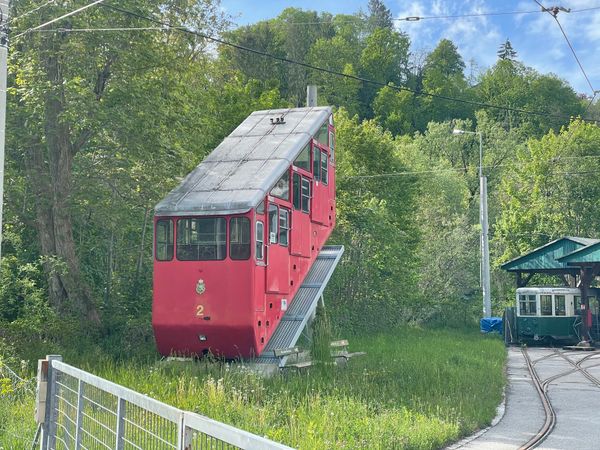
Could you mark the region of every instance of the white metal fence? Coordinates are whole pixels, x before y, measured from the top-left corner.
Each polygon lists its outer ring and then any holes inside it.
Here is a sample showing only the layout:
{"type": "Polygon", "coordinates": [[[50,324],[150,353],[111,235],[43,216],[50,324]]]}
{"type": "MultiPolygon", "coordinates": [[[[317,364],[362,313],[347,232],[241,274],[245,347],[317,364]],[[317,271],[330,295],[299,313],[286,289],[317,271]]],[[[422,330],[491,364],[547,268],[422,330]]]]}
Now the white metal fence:
{"type": "Polygon", "coordinates": [[[42,424],[41,449],[46,450],[122,450],[152,450],[173,449],[177,450],[232,449],[290,449],[283,445],[194,413],[181,410],[61,362],[60,356],[48,356],[46,360],[41,360],[38,367],[37,420],[42,424]]]}

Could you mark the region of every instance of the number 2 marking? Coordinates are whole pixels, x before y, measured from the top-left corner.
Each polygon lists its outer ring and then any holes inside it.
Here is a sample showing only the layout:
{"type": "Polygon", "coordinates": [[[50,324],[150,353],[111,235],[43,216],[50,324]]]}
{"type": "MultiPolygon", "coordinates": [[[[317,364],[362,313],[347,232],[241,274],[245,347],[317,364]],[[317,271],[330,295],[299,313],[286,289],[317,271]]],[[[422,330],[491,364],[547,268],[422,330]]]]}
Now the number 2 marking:
{"type": "Polygon", "coordinates": [[[202,305],[197,305],[196,310],[196,316],[199,317],[203,316],[204,314],[204,306],[202,305]]]}

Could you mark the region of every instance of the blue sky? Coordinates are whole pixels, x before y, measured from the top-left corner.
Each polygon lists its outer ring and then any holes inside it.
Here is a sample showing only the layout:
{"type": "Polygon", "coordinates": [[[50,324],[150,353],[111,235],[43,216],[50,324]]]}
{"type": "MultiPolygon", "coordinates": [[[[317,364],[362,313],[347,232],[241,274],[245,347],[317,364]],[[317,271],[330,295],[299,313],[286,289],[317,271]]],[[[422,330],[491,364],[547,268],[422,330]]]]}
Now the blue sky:
{"type": "MultiPolygon", "coordinates": [[[[475,71],[483,70],[495,63],[498,46],[509,38],[517,51],[519,60],[543,73],[552,72],[569,82],[578,92],[590,95],[591,91],[554,19],[547,14],[535,13],[510,15],[421,20],[416,22],[396,21],[397,27],[411,36],[413,54],[422,55],[434,48],[440,39],[449,38],[457,45],[468,67],[474,62],[475,71]]],[[[504,1],[498,0],[446,0],[419,0],[415,1],[383,0],[396,19],[411,16],[432,16],[515,11],[531,11],[539,9],[533,0],[504,1]]],[[[302,1],[280,0],[222,0],[222,6],[236,24],[246,24],[277,16],[286,6],[335,13],[354,13],[361,9],[366,10],[368,0],[306,0],[302,1]]],[[[600,90],[600,9],[585,12],[559,13],[558,17],[571,41],[594,88],[600,90]]],[[[588,8],[600,7],[600,0],[561,0],[553,3],[546,0],[542,4],[549,6],[556,4],[575,10],[588,8]]]]}

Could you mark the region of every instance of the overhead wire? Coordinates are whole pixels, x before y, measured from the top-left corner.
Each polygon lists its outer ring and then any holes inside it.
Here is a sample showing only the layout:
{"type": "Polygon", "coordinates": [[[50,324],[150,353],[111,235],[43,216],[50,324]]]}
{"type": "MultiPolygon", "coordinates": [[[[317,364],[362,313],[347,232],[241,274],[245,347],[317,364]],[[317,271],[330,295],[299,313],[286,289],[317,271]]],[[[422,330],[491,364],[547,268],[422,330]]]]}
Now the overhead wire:
{"type": "Polygon", "coordinates": [[[23,36],[32,32],[39,30],[68,17],[69,17],[84,11],[96,5],[101,4],[104,0],[95,0],[93,2],[76,9],[70,12],[64,14],[60,16],[20,33],[13,37],[14,40],[18,39],[23,36]]]}
{"type": "MultiPolygon", "coordinates": [[[[274,55],[267,52],[248,47],[238,44],[185,27],[175,26],[157,19],[107,3],[100,4],[100,6],[134,17],[176,30],[180,32],[200,37],[209,41],[226,46],[281,62],[296,65],[324,73],[381,87],[388,87],[399,92],[403,91],[422,96],[480,107],[508,111],[530,115],[567,120],[573,119],[571,116],[552,114],[540,111],[530,110],[475,101],[474,100],[462,99],[423,91],[419,91],[411,88],[384,83],[358,76],[345,73],[280,56],[274,55]]],[[[589,122],[598,123],[598,120],[582,118],[581,120],[589,122]]]]}
{"type": "Polygon", "coordinates": [[[17,21],[22,18],[26,17],[52,4],[56,3],[56,0],[49,0],[44,3],[24,13],[9,19],[7,23],[11,23],[17,21]]]}
{"type": "Polygon", "coordinates": [[[111,28],[59,28],[47,29],[33,30],[30,32],[49,33],[65,33],[88,32],[116,32],[139,31],[169,31],[173,30],[168,28],[162,27],[115,27],[111,28]]]}
{"type": "MultiPolygon", "coordinates": [[[[100,5],[118,12],[161,25],[161,28],[147,27],[138,27],[67,29],[48,30],[58,32],[131,31],[153,30],[157,31],[170,29],[197,36],[210,41],[283,62],[298,65],[306,68],[357,81],[382,87],[388,87],[397,91],[405,91],[413,94],[486,108],[497,109],[531,115],[563,119],[569,119],[573,117],[531,110],[493,104],[458,98],[416,90],[405,87],[388,84],[349,74],[344,73],[279,56],[237,44],[184,27],[172,25],[153,18],[106,3],[102,4],[103,0],[97,0],[91,3],[38,26],[29,29],[17,35],[15,39],[32,32],[39,31],[51,24],[96,5],[100,5]]],[[[585,121],[597,123],[595,119],[581,118],[585,121]]],[[[543,11],[551,12],[535,0],[539,4],[543,11]]],[[[585,10],[600,9],[600,8],[588,8],[585,10]]],[[[566,40],[570,43],[563,30],[566,40]]],[[[594,98],[588,106],[587,112],[594,98]]],[[[480,13],[484,15],[493,13],[480,13]]],[[[591,87],[586,73],[586,78],[591,87]]],[[[441,16],[429,16],[433,17],[443,17],[441,16]]],[[[580,64],[581,70],[585,72],[580,64]]],[[[575,53],[575,57],[579,61],[575,53]]]]}
{"type": "MultiPolygon", "coordinates": [[[[576,53],[574,48],[569,39],[557,16],[559,11],[554,12],[550,9],[543,6],[538,0],[534,0],[542,9],[542,11],[547,12],[556,22],[570,49],[582,73],[590,88],[592,95],[596,95],[596,91],[593,86],[581,62],[576,53]]],[[[569,10],[566,11],[569,12],[569,10]]]]}
{"type": "MultiPolygon", "coordinates": [[[[423,20],[448,19],[473,18],[476,17],[499,16],[512,15],[522,15],[539,13],[543,13],[544,11],[535,9],[537,10],[505,11],[478,13],[457,14],[453,15],[411,16],[400,17],[390,19],[393,21],[399,22],[403,21],[408,22],[415,22],[423,20]]],[[[337,23],[354,23],[350,20],[321,20],[323,21],[300,22],[285,22],[286,25],[321,25],[337,23]]],[[[569,12],[573,13],[585,12],[593,10],[600,10],[600,6],[592,7],[580,9],[574,9],[569,12]]]]}
{"type": "MultiPolygon", "coordinates": [[[[469,168],[461,167],[455,167],[457,168],[434,169],[418,171],[413,171],[391,172],[378,174],[362,175],[352,175],[338,178],[338,180],[363,179],[370,179],[403,176],[407,176],[433,174],[439,173],[466,172],[469,168]]],[[[600,155],[582,155],[580,156],[563,156],[550,159],[542,162],[549,163],[557,163],[564,160],[588,158],[595,159],[600,159],[600,155]]],[[[524,162],[520,163],[500,164],[484,166],[481,168],[488,170],[503,167],[522,167],[527,163],[524,162]]],[[[560,174],[568,175],[575,174],[581,174],[600,173],[600,168],[599,170],[576,172],[551,172],[545,175],[560,174]]]]}

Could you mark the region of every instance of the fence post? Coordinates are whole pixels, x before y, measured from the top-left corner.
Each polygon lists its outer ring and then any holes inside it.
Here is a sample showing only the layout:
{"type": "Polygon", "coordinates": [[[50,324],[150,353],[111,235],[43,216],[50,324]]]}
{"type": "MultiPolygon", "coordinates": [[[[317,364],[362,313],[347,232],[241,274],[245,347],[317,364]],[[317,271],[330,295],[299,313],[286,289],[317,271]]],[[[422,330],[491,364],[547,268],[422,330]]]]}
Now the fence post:
{"type": "Polygon", "coordinates": [[[36,403],[35,418],[37,423],[41,425],[40,449],[43,450],[47,447],[47,440],[48,430],[46,418],[47,418],[47,405],[48,383],[48,363],[47,359],[39,359],[38,362],[36,396],[36,403]]]}
{"type": "Polygon", "coordinates": [[[57,371],[52,366],[52,361],[62,361],[62,356],[58,355],[47,355],[48,367],[48,384],[46,406],[46,421],[47,427],[46,427],[48,436],[46,441],[47,449],[54,449],[56,446],[56,429],[57,431],[56,422],[56,393],[57,371]]]}
{"type": "Polygon", "coordinates": [[[191,450],[192,447],[193,433],[187,426],[185,418],[185,411],[181,415],[180,425],[178,433],[178,450],[191,450]]]}
{"type": "Polygon", "coordinates": [[[124,436],[124,420],[126,412],[126,404],[124,399],[119,397],[118,399],[117,412],[117,426],[115,436],[116,434],[116,439],[115,450],[122,450],[124,447],[123,434],[124,436]]]}
{"type": "Polygon", "coordinates": [[[82,418],[84,406],[83,402],[85,401],[83,397],[84,393],[84,383],[80,378],[78,381],[78,389],[77,412],[76,422],[75,439],[75,450],[79,450],[81,446],[81,434],[82,418]]]}

